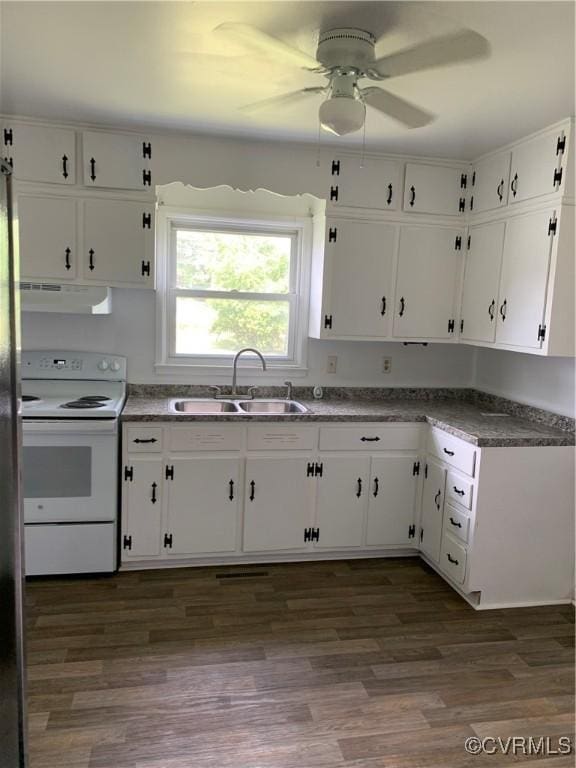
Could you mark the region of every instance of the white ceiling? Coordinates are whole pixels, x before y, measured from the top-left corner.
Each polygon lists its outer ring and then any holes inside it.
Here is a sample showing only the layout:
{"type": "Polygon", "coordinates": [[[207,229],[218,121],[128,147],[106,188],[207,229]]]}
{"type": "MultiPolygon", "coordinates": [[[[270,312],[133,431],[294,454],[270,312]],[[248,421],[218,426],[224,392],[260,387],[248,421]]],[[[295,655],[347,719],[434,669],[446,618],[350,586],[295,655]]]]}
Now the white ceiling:
{"type": "MultiPolygon", "coordinates": [[[[251,138],[315,142],[318,133],[317,106],[313,99],[302,106],[289,106],[248,117],[237,110],[242,105],[298,88],[322,84],[324,80],[318,75],[260,59],[212,32],[223,21],[250,23],[314,55],[319,30],[337,26],[356,26],[380,36],[376,54],[381,55],[466,26],[487,37],[493,52],[488,60],[399,77],[386,84],[387,89],[439,115],[431,126],[409,131],[371,110],[367,120],[366,142],[369,148],[397,152],[470,158],[574,113],[574,4],[570,2],[274,2],[4,2],[0,3],[1,38],[0,109],[8,113],[55,119],[168,128],[251,138]]],[[[354,146],[361,138],[359,134],[339,141],[354,146]]]]}

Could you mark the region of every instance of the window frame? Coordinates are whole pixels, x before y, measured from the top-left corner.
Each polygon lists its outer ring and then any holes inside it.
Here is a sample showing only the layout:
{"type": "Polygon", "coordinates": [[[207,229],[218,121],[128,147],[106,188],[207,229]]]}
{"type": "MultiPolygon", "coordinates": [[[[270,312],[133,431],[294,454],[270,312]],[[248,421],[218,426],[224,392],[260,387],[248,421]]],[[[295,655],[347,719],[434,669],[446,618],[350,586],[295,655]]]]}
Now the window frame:
{"type": "MultiPolygon", "coordinates": [[[[281,300],[287,302],[289,309],[288,351],[286,356],[265,356],[270,373],[283,371],[304,375],[307,371],[307,352],[311,254],[312,248],[312,218],[237,214],[224,215],[220,212],[191,213],[189,209],[159,205],[157,215],[157,330],[156,371],[168,373],[186,370],[189,374],[202,376],[223,374],[228,375],[234,354],[209,355],[205,354],[192,355],[176,354],[176,300],[179,295],[191,297],[268,300],[281,300]],[[276,294],[184,289],[176,287],[176,237],[178,229],[255,234],[274,234],[292,237],[289,284],[289,293],[276,294]]],[[[247,357],[243,362],[243,367],[259,367],[247,357]]],[[[270,377],[260,374],[258,379],[265,381],[270,377]]]]}

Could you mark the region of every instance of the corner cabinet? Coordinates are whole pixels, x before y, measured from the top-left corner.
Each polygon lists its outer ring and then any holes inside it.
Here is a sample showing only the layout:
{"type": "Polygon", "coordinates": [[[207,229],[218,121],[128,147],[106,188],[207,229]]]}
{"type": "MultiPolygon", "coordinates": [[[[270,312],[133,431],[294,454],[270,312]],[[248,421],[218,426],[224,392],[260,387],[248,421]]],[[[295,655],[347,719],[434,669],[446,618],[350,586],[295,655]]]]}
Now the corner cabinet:
{"type": "Polygon", "coordinates": [[[463,167],[455,167],[417,163],[406,163],[405,175],[403,209],[405,212],[451,216],[462,216],[466,210],[467,169],[463,167]]]}

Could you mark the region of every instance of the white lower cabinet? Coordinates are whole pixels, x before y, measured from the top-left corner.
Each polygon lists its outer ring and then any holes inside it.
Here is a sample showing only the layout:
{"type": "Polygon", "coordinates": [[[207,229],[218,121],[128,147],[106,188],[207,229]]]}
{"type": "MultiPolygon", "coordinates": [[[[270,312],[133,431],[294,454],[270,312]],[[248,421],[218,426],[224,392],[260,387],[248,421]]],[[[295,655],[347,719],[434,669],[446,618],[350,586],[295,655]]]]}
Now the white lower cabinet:
{"type": "Polygon", "coordinates": [[[371,474],[368,492],[368,505],[366,535],[365,542],[367,546],[415,546],[415,517],[420,461],[417,454],[373,456],[371,460],[371,474]]]}
{"type": "Polygon", "coordinates": [[[365,522],[370,488],[370,456],[355,454],[347,454],[335,456],[321,455],[319,459],[321,475],[317,484],[316,525],[319,531],[317,547],[334,549],[344,547],[359,547],[363,544],[365,522]]]}
{"type": "Polygon", "coordinates": [[[288,455],[282,453],[269,456],[247,457],[244,495],[244,524],[243,549],[247,552],[288,550],[303,549],[310,536],[305,536],[306,529],[310,529],[313,515],[312,496],[314,477],[309,474],[308,467],[311,463],[311,457],[288,455]]]}
{"type": "Polygon", "coordinates": [[[167,467],[169,477],[166,481],[167,501],[166,532],[171,554],[189,554],[223,552],[233,552],[236,548],[239,503],[242,491],[240,484],[240,459],[236,457],[209,456],[173,459],[167,467]]]}
{"type": "Polygon", "coordinates": [[[123,468],[123,520],[121,544],[123,559],[144,559],[157,556],[161,553],[163,480],[164,467],[161,456],[152,457],[139,455],[129,457],[123,468]]]}
{"type": "Polygon", "coordinates": [[[446,479],[446,469],[440,463],[429,457],[426,463],[422,499],[420,533],[420,549],[435,563],[439,563],[442,535],[444,498],[446,479]]]}

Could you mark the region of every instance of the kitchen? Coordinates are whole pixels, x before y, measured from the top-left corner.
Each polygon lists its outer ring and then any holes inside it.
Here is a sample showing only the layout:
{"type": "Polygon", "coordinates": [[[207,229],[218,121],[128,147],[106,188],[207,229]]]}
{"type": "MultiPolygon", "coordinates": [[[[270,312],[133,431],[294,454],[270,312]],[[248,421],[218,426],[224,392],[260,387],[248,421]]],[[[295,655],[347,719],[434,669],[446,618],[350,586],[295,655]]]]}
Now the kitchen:
{"type": "MultiPolygon", "coordinates": [[[[35,49],[62,77],[53,105],[36,98],[21,76],[28,65],[7,38],[1,130],[3,157],[11,169],[20,255],[23,510],[27,603],[27,688],[30,765],[90,766],[334,765],[415,765],[426,754],[433,764],[464,765],[467,738],[521,733],[536,737],[570,738],[573,710],[574,266],[574,96],[564,82],[524,90],[523,118],[506,113],[490,85],[496,67],[520,90],[531,34],[545,43],[549,68],[553,49],[573,51],[571,4],[532,4],[530,34],[510,53],[481,3],[425,4],[390,3],[297,4],[315,35],[288,24],[296,3],[273,3],[263,16],[252,4],[5,4],[2,9],[4,28],[34,40],[35,49]],[[114,108],[109,77],[83,59],[81,78],[43,29],[87,43],[103,23],[109,25],[112,54],[161,21],[174,38],[155,41],[154,55],[166,56],[165,72],[152,72],[142,49],[133,48],[153,92],[172,73],[220,50],[246,74],[270,66],[271,84],[251,82],[230,103],[230,62],[214,76],[223,102],[215,107],[201,78],[188,75],[166,99],[174,122],[145,110],[137,88],[114,108]],[[398,79],[393,92],[349,85],[350,66],[369,74],[377,37],[379,55],[398,79]],[[391,20],[404,31],[392,50],[415,50],[418,64],[382,49],[391,20]],[[176,122],[184,82],[206,111],[176,122]],[[470,77],[484,95],[484,116],[471,93],[458,92],[463,114],[451,91],[470,77]],[[331,68],[330,92],[317,119],[320,76],[331,68]],[[293,86],[307,90],[299,112],[281,94],[293,86]],[[281,95],[277,101],[245,118],[241,106],[281,95]],[[101,113],[80,104],[86,82],[101,113]],[[420,76],[436,86],[427,103],[420,76]],[[375,114],[386,111],[412,130],[375,114]]],[[[497,3],[511,27],[522,4],[497,3]]]]}

